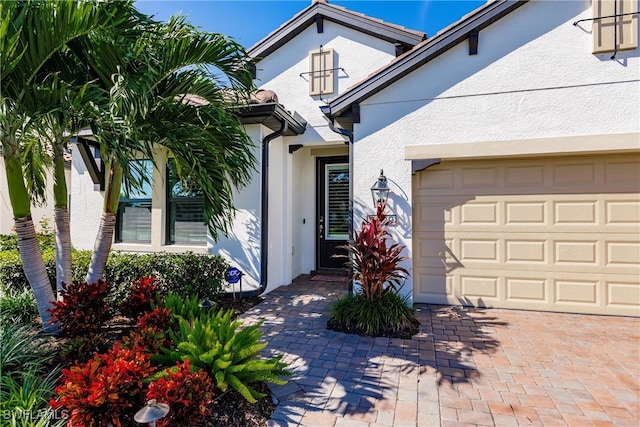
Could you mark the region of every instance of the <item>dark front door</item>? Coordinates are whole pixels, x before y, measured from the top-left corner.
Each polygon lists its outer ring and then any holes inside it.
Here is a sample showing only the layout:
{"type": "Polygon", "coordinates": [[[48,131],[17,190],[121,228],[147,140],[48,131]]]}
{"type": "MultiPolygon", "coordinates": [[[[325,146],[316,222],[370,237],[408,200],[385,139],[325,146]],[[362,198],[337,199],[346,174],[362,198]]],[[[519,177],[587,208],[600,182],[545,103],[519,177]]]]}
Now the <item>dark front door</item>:
{"type": "Polygon", "coordinates": [[[349,197],[349,166],[347,157],[317,158],[317,205],[318,209],[317,216],[317,269],[342,268],[347,259],[331,257],[335,254],[346,254],[345,249],[339,249],[338,246],[345,245],[349,236],[350,226],[349,197]]]}

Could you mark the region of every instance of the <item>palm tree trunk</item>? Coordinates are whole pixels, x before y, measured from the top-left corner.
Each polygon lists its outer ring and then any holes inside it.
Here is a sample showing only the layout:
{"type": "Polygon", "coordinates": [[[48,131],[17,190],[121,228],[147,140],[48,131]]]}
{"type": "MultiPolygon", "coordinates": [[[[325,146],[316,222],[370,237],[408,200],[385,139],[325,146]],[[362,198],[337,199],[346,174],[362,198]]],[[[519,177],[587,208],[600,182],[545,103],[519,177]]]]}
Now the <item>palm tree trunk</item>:
{"type": "Polygon", "coordinates": [[[116,220],[116,213],[118,208],[123,176],[122,168],[115,161],[106,163],[105,166],[109,172],[108,179],[106,183],[103,211],[88,271],[86,278],[86,283],[94,283],[102,279],[113,240],[116,220]]]}
{"type": "Polygon", "coordinates": [[[68,196],[63,153],[63,147],[59,143],[54,148],[54,199],[55,209],[54,213],[55,231],[56,275],[56,288],[58,300],[61,300],[61,292],[66,284],[72,283],[72,266],[70,229],[67,194],[68,196]]]}
{"type": "Polygon", "coordinates": [[[35,228],[31,216],[24,218],[15,218],[15,227],[18,239],[18,244],[24,272],[27,279],[30,284],[38,305],[38,310],[41,318],[44,331],[48,333],[57,333],[61,331],[58,324],[49,324],[52,319],[48,309],[53,308],[52,302],[56,299],[55,298],[44,264],[40,247],[36,235],[35,228]]]}
{"type": "Polygon", "coordinates": [[[31,215],[30,200],[22,174],[22,165],[16,143],[10,144],[4,139],[3,144],[5,163],[5,169],[11,205],[15,220],[15,228],[18,240],[18,245],[24,272],[34,294],[44,331],[48,333],[60,333],[60,328],[58,324],[49,324],[51,317],[48,309],[53,308],[52,303],[55,298],[44,264],[41,250],[36,236],[35,229],[31,215]]]}
{"type": "Polygon", "coordinates": [[[67,206],[59,206],[55,208],[54,218],[55,224],[55,237],[56,269],[56,287],[58,300],[62,299],[60,294],[64,287],[72,282],[71,244],[70,232],[69,215],[67,206]]]}
{"type": "Polygon", "coordinates": [[[115,228],[116,214],[112,213],[103,213],[101,219],[91,259],[86,279],[86,283],[95,283],[102,278],[112,244],[115,228]]]}

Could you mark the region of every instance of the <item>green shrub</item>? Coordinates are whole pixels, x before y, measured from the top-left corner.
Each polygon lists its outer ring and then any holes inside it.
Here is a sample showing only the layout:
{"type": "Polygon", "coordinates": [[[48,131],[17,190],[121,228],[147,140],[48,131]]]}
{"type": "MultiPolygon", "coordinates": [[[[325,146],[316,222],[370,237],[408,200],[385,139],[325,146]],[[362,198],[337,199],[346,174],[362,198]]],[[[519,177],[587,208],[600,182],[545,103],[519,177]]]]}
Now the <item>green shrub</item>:
{"type": "Polygon", "coordinates": [[[192,365],[207,372],[215,379],[217,387],[224,392],[230,387],[236,390],[249,402],[256,403],[256,398],[265,397],[250,386],[253,382],[266,381],[276,384],[285,384],[286,380],[280,377],[292,375],[285,369],[287,364],[281,361],[281,356],[265,359],[259,358],[259,353],[268,344],[260,342],[262,334],[260,329],[261,323],[239,329],[243,322],[233,320],[234,310],[220,310],[215,315],[210,312],[190,322],[179,317],[179,326],[176,331],[169,331],[169,334],[176,345],[174,349],[162,349],[162,355],[155,355],[151,361],[172,367],[176,362],[189,360],[192,365]]]}
{"type": "Polygon", "coordinates": [[[0,235],[0,252],[5,251],[18,251],[18,243],[16,234],[10,234],[8,235],[0,235]]]}
{"type": "MultiPolygon", "coordinates": [[[[46,250],[55,248],[55,236],[52,229],[48,226],[48,221],[45,220],[40,223],[43,231],[36,233],[36,236],[40,244],[41,249],[46,250]]],[[[6,235],[0,235],[0,252],[5,251],[18,251],[18,243],[17,234],[13,233],[6,235]]]]}
{"type": "Polygon", "coordinates": [[[27,324],[33,324],[38,316],[37,306],[33,292],[29,289],[24,289],[20,290],[8,290],[0,295],[0,324],[10,323],[27,324]]]}
{"type": "Polygon", "coordinates": [[[22,262],[19,254],[17,250],[13,251],[4,251],[0,252],[0,287],[8,292],[9,291],[20,291],[26,289],[30,289],[22,268],[22,262]]]}
{"type": "MultiPolygon", "coordinates": [[[[0,251],[0,286],[5,289],[10,290],[16,290],[31,289],[24,274],[22,266],[22,261],[17,250],[0,251]]],[[[84,280],[88,267],[91,255],[91,251],[74,251],[72,253],[72,280],[80,282],[84,280]]],[[[43,261],[52,287],[55,287],[56,279],[55,248],[47,248],[42,251],[43,261]]]]}
{"type": "Polygon", "coordinates": [[[112,290],[108,302],[124,301],[131,293],[132,287],[131,282],[145,276],[154,276],[160,293],[163,296],[171,293],[182,295],[195,295],[199,298],[209,297],[214,298],[223,291],[225,273],[228,266],[221,256],[195,254],[191,252],[178,254],[170,253],[138,254],[115,252],[109,256],[105,273],[105,280],[111,284],[112,290]]]}
{"type": "MultiPolygon", "coordinates": [[[[208,297],[213,299],[223,291],[224,275],[228,266],[221,256],[195,254],[191,252],[179,254],[168,253],[146,254],[137,254],[118,252],[112,252],[108,258],[104,280],[111,285],[111,292],[106,301],[114,307],[131,295],[132,281],[148,275],[156,278],[160,293],[164,296],[170,292],[182,295],[197,295],[201,298],[208,297]]],[[[17,250],[0,251],[0,286],[4,289],[22,290],[30,288],[22,269],[22,263],[17,250]]],[[[73,250],[72,255],[72,278],[75,283],[84,281],[91,257],[91,250],[73,250]]],[[[51,284],[55,287],[55,252],[53,248],[48,248],[43,251],[43,259],[51,284]]]]}
{"type": "Polygon", "coordinates": [[[410,337],[418,331],[418,323],[415,317],[415,309],[409,306],[408,297],[403,297],[393,292],[383,293],[378,299],[371,300],[362,293],[347,295],[336,300],[331,307],[331,318],[328,324],[328,328],[343,332],[352,333],[368,336],[410,337]]]}

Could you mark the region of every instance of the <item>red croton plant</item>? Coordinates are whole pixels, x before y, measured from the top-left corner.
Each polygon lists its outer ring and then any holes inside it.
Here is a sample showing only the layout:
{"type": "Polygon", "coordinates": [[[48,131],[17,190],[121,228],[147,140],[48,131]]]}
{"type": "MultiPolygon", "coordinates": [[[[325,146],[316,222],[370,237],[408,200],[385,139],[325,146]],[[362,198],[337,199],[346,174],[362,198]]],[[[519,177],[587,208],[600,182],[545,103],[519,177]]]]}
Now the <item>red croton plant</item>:
{"type": "Polygon", "coordinates": [[[111,425],[118,427],[125,425],[134,425],[133,416],[136,410],[144,404],[142,380],[154,372],[155,368],[150,364],[150,354],[124,348],[117,342],[110,351],[105,354],[96,353],[92,359],[85,363],[78,363],[71,367],[64,369],[60,384],[55,390],[60,399],[51,401],[51,406],[54,410],[65,408],[68,412],[68,426],[94,427],[111,425]]]}
{"type": "Polygon", "coordinates": [[[132,281],[133,288],[130,296],[120,304],[120,310],[123,315],[130,317],[134,319],[143,314],[152,310],[152,303],[155,299],[158,288],[155,277],[151,276],[148,276],[132,281]]]}
{"type": "Polygon", "coordinates": [[[395,242],[387,230],[392,221],[385,213],[386,203],[380,202],[377,206],[376,215],[369,218],[362,223],[359,231],[354,231],[354,238],[343,247],[350,255],[350,259],[345,265],[353,269],[353,279],[359,283],[366,298],[373,301],[378,299],[388,291],[396,291],[408,274],[407,270],[400,265],[407,258],[401,255],[405,247],[395,242]]]}

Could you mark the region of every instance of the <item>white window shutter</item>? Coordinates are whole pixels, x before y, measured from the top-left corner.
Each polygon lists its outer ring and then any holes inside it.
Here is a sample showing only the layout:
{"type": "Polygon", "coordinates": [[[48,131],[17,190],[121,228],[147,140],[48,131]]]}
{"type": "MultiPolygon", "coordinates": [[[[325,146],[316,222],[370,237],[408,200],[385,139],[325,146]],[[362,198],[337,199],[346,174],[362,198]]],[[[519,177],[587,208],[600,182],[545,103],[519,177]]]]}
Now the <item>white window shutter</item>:
{"type": "MultiPolygon", "coordinates": [[[[592,26],[593,38],[593,53],[599,53],[612,52],[616,50],[616,43],[618,51],[638,48],[638,15],[631,15],[619,16],[615,18],[595,19],[592,26]]],[[[592,0],[593,18],[638,12],[638,4],[637,0],[592,0]]]]}
{"type": "Polygon", "coordinates": [[[334,85],[334,53],[333,49],[323,49],[310,52],[309,56],[310,62],[309,85],[309,93],[311,96],[332,94],[335,92],[334,85]]]}

